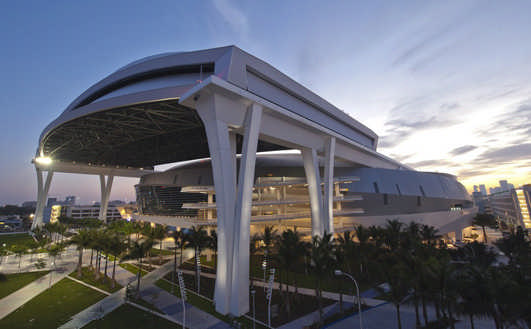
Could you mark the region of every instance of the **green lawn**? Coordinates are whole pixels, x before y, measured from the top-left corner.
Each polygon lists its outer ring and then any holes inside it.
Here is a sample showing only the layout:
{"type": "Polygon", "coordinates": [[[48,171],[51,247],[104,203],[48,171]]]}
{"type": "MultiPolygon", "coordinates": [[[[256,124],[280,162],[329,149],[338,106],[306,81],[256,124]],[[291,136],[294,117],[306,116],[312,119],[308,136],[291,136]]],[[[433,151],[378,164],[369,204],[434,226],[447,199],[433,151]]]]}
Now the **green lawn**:
{"type": "Polygon", "coordinates": [[[40,271],[36,272],[32,272],[12,274],[7,274],[6,276],[7,280],[0,282],[0,299],[18,290],[39,278],[47,274],[50,271],[40,271]]]}
{"type": "Polygon", "coordinates": [[[0,246],[2,246],[5,242],[7,250],[8,249],[14,245],[22,244],[26,244],[29,242],[33,241],[33,239],[29,234],[25,233],[20,233],[22,234],[12,234],[0,235],[0,246]]]}
{"type": "MultiPolygon", "coordinates": [[[[82,267],[82,273],[81,277],[78,277],[77,271],[73,272],[70,276],[71,276],[88,284],[111,293],[112,293],[122,288],[122,286],[116,283],[113,289],[111,284],[112,280],[108,277],[104,277],[102,272],[100,277],[97,281],[94,272],[87,267],[82,267]]],[[[112,265],[108,270],[108,275],[111,276],[112,274],[112,265]]]]}
{"type": "Polygon", "coordinates": [[[68,321],[72,316],[105,297],[105,295],[66,278],[32,299],[24,305],[0,321],[0,328],[20,329],[25,328],[54,329],[68,321]]]}
{"type": "Polygon", "coordinates": [[[83,328],[86,329],[133,329],[131,328],[140,329],[160,329],[158,328],[172,329],[183,328],[176,324],[158,316],[142,310],[128,304],[124,304],[100,320],[93,321],[83,328]]]}
{"type": "MultiPolygon", "coordinates": [[[[138,273],[139,269],[138,267],[132,264],[128,263],[123,263],[118,266],[120,266],[130,272],[136,275],[138,273]]],[[[146,270],[142,269],[141,272],[141,277],[145,276],[148,272],[146,270]]]]}

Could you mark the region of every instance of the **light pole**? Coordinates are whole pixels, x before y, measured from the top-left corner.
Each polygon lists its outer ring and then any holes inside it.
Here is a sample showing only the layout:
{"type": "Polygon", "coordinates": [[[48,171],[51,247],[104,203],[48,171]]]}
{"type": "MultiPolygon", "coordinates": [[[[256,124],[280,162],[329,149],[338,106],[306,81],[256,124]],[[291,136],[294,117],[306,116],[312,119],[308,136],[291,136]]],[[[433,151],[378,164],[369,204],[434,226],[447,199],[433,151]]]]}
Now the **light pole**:
{"type": "Polygon", "coordinates": [[[253,309],[253,329],[255,329],[256,322],[255,317],[255,298],[256,290],[252,289],[254,290],[251,290],[252,301],[253,309]]]}
{"type": "Polygon", "coordinates": [[[360,329],[363,329],[362,319],[361,302],[359,288],[357,281],[355,280],[353,276],[340,270],[335,270],[334,273],[337,276],[345,276],[352,280],[354,282],[357,292],[357,296],[359,312],[360,329]]]}

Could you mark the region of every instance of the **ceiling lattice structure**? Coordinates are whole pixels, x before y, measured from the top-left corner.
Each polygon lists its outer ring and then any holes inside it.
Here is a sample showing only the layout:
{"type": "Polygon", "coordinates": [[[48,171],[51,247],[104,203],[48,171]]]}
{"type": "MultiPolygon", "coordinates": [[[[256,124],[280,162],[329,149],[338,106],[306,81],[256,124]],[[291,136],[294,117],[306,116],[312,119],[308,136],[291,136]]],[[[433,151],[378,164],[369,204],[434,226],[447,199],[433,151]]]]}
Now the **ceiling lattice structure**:
{"type": "MultiPolygon", "coordinates": [[[[140,167],[148,168],[160,164],[209,157],[209,151],[204,126],[196,111],[178,104],[178,100],[165,101],[133,105],[94,113],[81,117],[60,125],[44,137],[42,146],[44,154],[58,160],[101,165],[140,167]]],[[[282,147],[268,143],[260,142],[258,151],[266,151],[283,149],[282,147]]],[[[241,144],[241,136],[238,136],[238,144],[241,144]]]]}

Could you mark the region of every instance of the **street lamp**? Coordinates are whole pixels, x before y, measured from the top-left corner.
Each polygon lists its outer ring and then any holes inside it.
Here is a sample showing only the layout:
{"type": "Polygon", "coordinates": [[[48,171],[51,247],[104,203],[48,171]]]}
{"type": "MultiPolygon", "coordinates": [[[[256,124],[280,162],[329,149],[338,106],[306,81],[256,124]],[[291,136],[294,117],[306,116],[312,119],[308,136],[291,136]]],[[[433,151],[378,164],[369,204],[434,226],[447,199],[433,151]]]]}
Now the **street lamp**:
{"type": "Polygon", "coordinates": [[[355,280],[353,276],[340,270],[335,270],[334,273],[337,276],[345,276],[352,280],[354,282],[357,292],[357,296],[359,312],[360,329],[363,329],[362,319],[361,302],[359,288],[357,281],[355,280]]]}

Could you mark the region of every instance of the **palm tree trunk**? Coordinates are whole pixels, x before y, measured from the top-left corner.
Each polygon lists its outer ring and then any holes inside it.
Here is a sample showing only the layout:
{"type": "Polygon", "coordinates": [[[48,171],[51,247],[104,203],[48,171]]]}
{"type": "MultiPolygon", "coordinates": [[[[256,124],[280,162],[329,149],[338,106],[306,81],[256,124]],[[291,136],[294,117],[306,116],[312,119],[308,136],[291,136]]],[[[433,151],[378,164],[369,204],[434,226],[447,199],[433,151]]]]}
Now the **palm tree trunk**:
{"type": "Polygon", "coordinates": [[[425,326],[427,326],[429,321],[428,318],[426,304],[426,300],[424,295],[423,294],[421,298],[422,302],[422,309],[424,320],[425,326]]]}
{"type": "Polygon", "coordinates": [[[162,264],[162,242],[164,241],[160,240],[160,244],[159,257],[159,264],[162,264]]]}
{"type": "Polygon", "coordinates": [[[415,310],[416,323],[416,327],[420,327],[421,326],[420,319],[419,310],[419,306],[418,299],[417,290],[415,290],[413,295],[415,310]]]}
{"type": "Polygon", "coordinates": [[[318,303],[319,315],[319,319],[320,327],[324,326],[323,325],[323,312],[322,308],[321,291],[321,280],[320,277],[317,281],[317,295],[318,303]]]}
{"type": "Polygon", "coordinates": [[[79,250],[78,263],[78,277],[81,277],[82,265],[82,259],[83,253],[83,249],[81,249],[79,250]]]}
{"type": "Polygon", "coordinates": [[[140,296],[140,292],[139,290],[140,286],[140,282],[142,267],[142,258],[139,258],[139,269],[137,275],[137,298],[141,297],[140,296]]]}
{"type": "Polygon", "coordinates": [[[111,284],[113,289],[115,286],[115,275],[116,261],[117,257],[115,255],[114,257],[113,265],[112,278],[112,282],[111,284]]]}
{"type": "Polygon", "coordinates": [[[90,265],[91,269],[93,265],[93,251],[95,250],[91,249],[91,254],[90,265]]]}
{"type": "Polygon", "coordinates": [[[401,320],[400,308],[400,304],[396,304],[397,318],[398,325],[398,329],[402,329],[401,320]]]}
{"type": "Polygon", "coordinates": [[[106,256],[105,262],[104,275],[104,280],[107,276],[108,260],[108,254],[104,255],[106,256]]]}
{"type": "Polygon", "coordinates": [[[485,244],[486,244],[488,243],[487,238],[486,229],[485,231],[485,226],[482,226],[483,233],[484,239],[485,244]]]}

